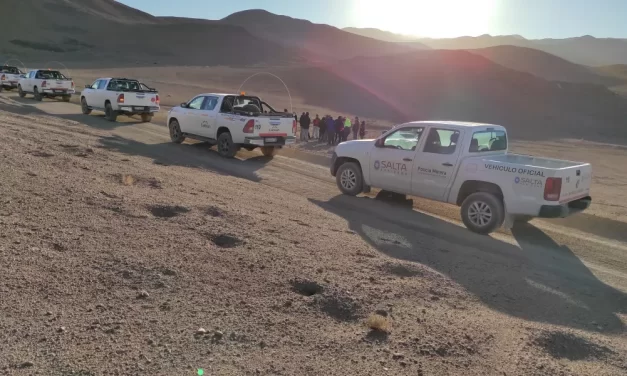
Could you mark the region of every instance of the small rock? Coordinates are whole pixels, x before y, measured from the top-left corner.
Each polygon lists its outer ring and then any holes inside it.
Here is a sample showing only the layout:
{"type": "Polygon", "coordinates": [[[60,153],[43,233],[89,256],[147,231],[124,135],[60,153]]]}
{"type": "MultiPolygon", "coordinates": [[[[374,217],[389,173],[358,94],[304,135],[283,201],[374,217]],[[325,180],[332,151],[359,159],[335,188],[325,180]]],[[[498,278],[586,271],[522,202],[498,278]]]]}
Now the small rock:
{"type": "Polygon", "coordinates": [[[323,273],[323,268],[318,268],[317,271],[317,273],[323,273]]]}
{"type": "Polygon", "coordinates": [[[62,326],[63,327],[59,327],[57,330],[57,332],[62,333],[66,331],[66,328],[62,326]]]}
{"type": "Polygon", "coordinates": [[[379,315],[384,317],[388,317],[388,312],[386,310],[380,309],[378,310],[376,310],[375,313],[379,315]]]}
{"type": "Polygon", "coordinates": [[[291,307],[293,303],[291,300],[287,300],[284,304],[284,307],[291,307]]]}
{"type": "Polygon", "coordinates": [[[213,337],[217,340],[221,340],[223,338],[224,334],[222,331],[217,330],[215,331],[214,332],[213,337]]]}
{"type": "Polygon", "coordinates": [[[400,361],[399,364],[404,367],[408,366],[407,365],[407,362],[403,361],[400,361]]]}
{"type": "Polygon", "coordinates": [[[201,327],[202,328],[197,329],[196,334],[197,335],[204,335],[206,334],[206,330],[205,329],[201,327]]]}
{"type": "Polygon", "coordinates": [[[259,344],[260,348],[262,348],[262,349],[266,347],[268,345],[263,341],[262,340],[259,344]]]}
{"type": "Polygon", "coordinates": [[[137,298],[138,299],[145,299],[149,297],[150,296],[148,292],[144,290],[142,290],[138,293],[137,298]]]}
{"type": "Polygon", "coordinates": [[[51,316],[54,314],[50,311],[47,311],[45,315],[47,316],[51,316]]]}
{"type": "Polygon", "coordinates": [[[19,367],[22,368],[28,368],[34,366],[34,363],[29,361],[28,361],[21,363],[19,367]]]}
{"type": "Polygon", "coordinates": [[[395,360],[399,360],[404,358],[404,354],[400,353],[394,353],[392,356],[393,359],[395,360]]]}

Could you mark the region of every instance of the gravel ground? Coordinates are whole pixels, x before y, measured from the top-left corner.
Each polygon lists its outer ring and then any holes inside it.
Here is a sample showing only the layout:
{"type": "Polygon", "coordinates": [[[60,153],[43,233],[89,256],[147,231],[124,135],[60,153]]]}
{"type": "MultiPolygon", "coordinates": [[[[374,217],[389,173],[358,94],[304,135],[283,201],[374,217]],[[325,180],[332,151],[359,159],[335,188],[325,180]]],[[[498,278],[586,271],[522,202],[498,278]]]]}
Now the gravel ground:
{"type": "MultiPolygon", "coordinates": [[[[328,202],[206,168],[177,166],[141,154],[143,144],[124,152],[111,146],[112,129],[89,127],[79,121],[28,111],[0,112],[0,373],[4,375],[196,375],[199,368],[209,375],[619,375],[627,373],[627,343],[624,330],[627,313],[627,294],[586,275],[581,285],[573,273],[571,287],[557,292],[572,300],[568,313],[549,308],[545,294],[536,299],[528,290],[503,292],[524,268],[532,275],[531,261],[487,245],[490,263],[477,256],[477,247],[488,240],[451,245],[428,234],[402,235],[386,230],[386,224],[373,228],[375,221],[358,214],[360,222],[330,206],[328,202]],[[379,315],[380,330],[371,330],[366,323],[373,313],[379,315]],[[456,273],[473,276],[472,286],[484,284],[480,293],[456,273]],[[595,308],[604,321],[589,320],[595,308]],[[542,311],[542,315],[530,315],[531,309],[542,311]],[[448,259],[445,269],[437,263],[448,259]],[[499,278],[489,277],[492,269],[499,278]]],[[[540,270],[548,286],[551,273],[562,282],[566,277],[558,270],[540,270]]]]}

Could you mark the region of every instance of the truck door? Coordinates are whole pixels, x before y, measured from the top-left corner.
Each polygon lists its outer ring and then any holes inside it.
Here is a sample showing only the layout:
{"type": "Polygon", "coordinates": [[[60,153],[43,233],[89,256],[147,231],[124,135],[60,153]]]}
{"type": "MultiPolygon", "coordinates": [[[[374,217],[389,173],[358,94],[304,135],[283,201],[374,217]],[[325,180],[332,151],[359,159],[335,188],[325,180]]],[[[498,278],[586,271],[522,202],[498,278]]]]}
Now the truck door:
{"type": "Polygon", "coordinates": [[[419,127],[414,126],[401,128],[391,133],[384,138],[377,140],[371,152],[370,165],[369,164],[371,186],[380,188],[403,194],[410,194],[411,185],[412,169],[414,165],[414,159],[416,152],[424,127],[419,127]]]}
{"type": "Polygon", "coordinates": [[[202,109],[205,98],[206,97],[201,95],[194,98],[188,103],[186,108],[182,108],[181,111],[183,114],[178,118],[179,122],[182,132],[193,134],[200,135],[200,113],[202,109]]]}
{"type": "Polygon", "coordinates": [[[462,134],[459,130],[436,127],[432,127],[429,131],[421,151],[417,152],[413,167],[411,189],[411,194],[417,196],[440,201],[444,199],[446,193],[450,185],[453,181],[460,152],[461,146],[462,134]]]}
{"type": "Polygon", "coordinates": [[[206,96],[203,104],[201,109],[198,113],[198,119],[199,123],[198,134],[202,136],[214,139],[216,138],[216,133],[217,129],[216,124],[217,121],[216,116],[216,110],[219,98],[215,96],[206,96]]]}

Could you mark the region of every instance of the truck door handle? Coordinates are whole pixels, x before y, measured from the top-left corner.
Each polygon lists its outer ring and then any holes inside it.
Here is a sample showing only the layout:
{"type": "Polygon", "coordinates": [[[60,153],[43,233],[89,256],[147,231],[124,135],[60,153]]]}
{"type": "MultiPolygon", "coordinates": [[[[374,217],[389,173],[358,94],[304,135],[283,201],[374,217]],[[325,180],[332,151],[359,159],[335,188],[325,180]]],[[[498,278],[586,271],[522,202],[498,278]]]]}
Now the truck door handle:
{"type": "Polygon", "coordinates": [[[413,160],[410,158],[403,158],[403,161],[409,162],[413,160]]]}
{"type": "Polygon", "coordinates": [[[447,162],[442,164],[444,166],[450,167],[454,165],[452,164],[447,162]]]}

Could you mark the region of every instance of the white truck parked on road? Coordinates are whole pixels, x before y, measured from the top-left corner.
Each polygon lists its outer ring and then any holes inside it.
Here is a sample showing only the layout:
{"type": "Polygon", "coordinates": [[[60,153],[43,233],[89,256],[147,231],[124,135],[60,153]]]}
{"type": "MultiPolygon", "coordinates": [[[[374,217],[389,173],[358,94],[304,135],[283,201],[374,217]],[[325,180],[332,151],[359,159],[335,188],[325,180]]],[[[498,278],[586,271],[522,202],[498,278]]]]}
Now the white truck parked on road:
{"type": "Polygon", "coordinates": [[[527,221],[534,217],[564,217],[586,209],[591,205],[590,188],[592,176],[591,164],[521,155],[509,154],[506,129],[496,125],[442,121],[427,122],[413,122],[400,125],[384,133],[377,140],[360,140],[344,142],[336,147],[331,166],[331,174],[336,177],[338,187],[344,194],[353,195],[368,191],[373,187],[401,194],[417,196],[461,206],[461,217],[467,228],[474,232],[485,234],[492,232],[501,226],[511,228],[515,221],[527,221]]]}
{"type": "Polygon", "coordinates": [[[72,79],[64,76],[61,72],[54,70],[31,70],[27,75],[19,80],[18,85],[19,96],[23,98],[28,94],[33,94],[35,100],[40,101],[45,97],[52,98],[61,97],[64,102],[69,102],[73,93],[75,92],[75,85],[72,79]]]}
{"type": "Polygon", "coordinates": [[[127,116],[140,115],[142,122],[150,122],[154,114],[160,110],[160,97],[156,90],[148,87],[144,84],[134,79],[120,78],[100,78],[90,85],[86,85],[85,89],[81,92],[81,106],[83,114],[90,114],[94,109],[103,111],[107,120],[115,122],[118,115],[125,115],[127,116]]]}
{"type": "Polygon", "coordinates": [[[18,68],[13,66],[5,66],[0,67],[0,93],[4,90],[11,90],[17,88],[19,80],[24,77],[24,73],[18,68]]]}
{"type": "Polygon", "coordinates": [[[175,143],[182,143],[187,137],[216,144],[219,154],[224,157],[233,158],[240,148],[251,150],[259,147],[264,156],[274,156],[277,150],[288,144],[295,143],[296,123],[293,114],[286,112],[278,112],[258,97],[245,95],[217,94],[209,93],[197,95],[189,101],[171,109],[167,118],[171,139],[175,143]]]}

